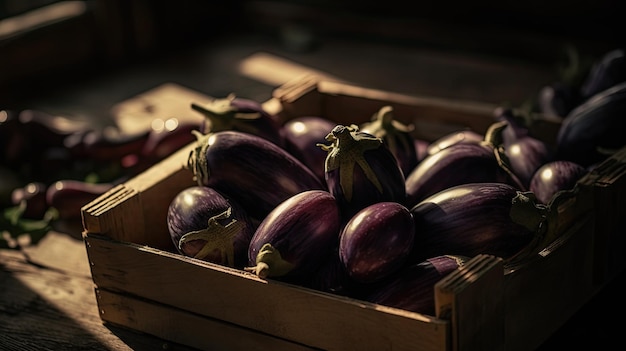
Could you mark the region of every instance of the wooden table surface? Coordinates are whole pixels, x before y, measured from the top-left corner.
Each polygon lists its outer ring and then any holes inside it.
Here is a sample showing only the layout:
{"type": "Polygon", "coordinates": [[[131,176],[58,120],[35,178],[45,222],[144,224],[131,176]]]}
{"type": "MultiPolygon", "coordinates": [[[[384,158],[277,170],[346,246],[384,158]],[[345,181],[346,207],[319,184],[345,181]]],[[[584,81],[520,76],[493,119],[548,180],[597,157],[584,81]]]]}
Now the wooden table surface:
{"type": "MultiPolygon", "coordinates": [[[[313,72],[368,87],[410,94],[465,99],[497,104],[506,101],[520,103],[535,89],[555,78],[553,67],[511,59],[492,59],[478,55],[473,56],[416,47],[399,47],[383,43],[368,43],[335,39],[312,51],[294,51],[274,38],[247,36],[231,40],[213,41],[203,46],[117,71],[113,74],[91,77],[80,84],[23,100],[31,107],[53,112],[87,116],[97,123],[111,117],[110,108],[116,104],[167,82],[173,82],[210,96],[219,97],[231,92],[261,101],[267,100],[275,87],[305,72],[313,72]]],[[[190,348],[102,323],[98,313],[86,252],[81,236],[82,223],[60,223],[38,243],[20,250],[0,249],[0,350],[186,350],[190,348]]],[[[624,303],[617,284],[625,281],[622,274],[550,338],[541,349],[546,350],[569,345],[595,345],[599,347],[621,341],[618,326],[607,319],[611,312],[623,315],[624,303]]]]}

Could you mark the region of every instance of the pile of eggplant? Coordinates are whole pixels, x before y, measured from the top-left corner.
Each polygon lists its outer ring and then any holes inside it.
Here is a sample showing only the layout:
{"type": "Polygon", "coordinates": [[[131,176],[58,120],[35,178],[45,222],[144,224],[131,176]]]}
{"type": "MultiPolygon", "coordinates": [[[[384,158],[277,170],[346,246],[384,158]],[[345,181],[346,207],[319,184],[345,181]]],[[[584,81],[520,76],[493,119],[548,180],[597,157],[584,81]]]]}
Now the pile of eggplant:
{"type": "Polygon", "coordinates": [[[298,116],[284,123],[264,109],[260,103],[232,95],[201,106],[192,103],[192,107],[207,117],[186,165],[197,185],[181,191],[168,207],[167,223],[174,247],[180,254],[246,271],[263,278],[273,279],[420,313],[434,314],[433,285],[477,254],[495,255],[512,265],[534,255],[558,235],[551,224],[557,214],[552,202],[561,194],[574,191],[578,180],[616,149],[624,146],[625,140],[611,137],[625,130],[621,113],[626,106],[626,83],[618,83],[589,97],[564,118],[558,140],[550,142],[535,137],[516,110],[504,107],[495,109],[493,124],[484,134],[469,130],[457,131],[434,141],[417,140],[413,135],[413,126],[399,122],[391,105],[382,106],[359,124],[338,124],[321,116],[298,116]],[[591,128],[593,121],[611,126],[591,128]],[[589,133],[575,132],[582,127],[589,133]]]}

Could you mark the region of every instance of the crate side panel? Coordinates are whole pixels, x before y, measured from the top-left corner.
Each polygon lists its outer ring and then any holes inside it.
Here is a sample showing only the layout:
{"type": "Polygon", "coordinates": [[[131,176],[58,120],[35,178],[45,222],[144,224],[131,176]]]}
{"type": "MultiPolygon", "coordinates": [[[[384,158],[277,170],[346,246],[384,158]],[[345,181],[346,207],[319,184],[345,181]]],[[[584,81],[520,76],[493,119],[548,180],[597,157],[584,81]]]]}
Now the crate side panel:
{"type": "Polygon", "coordinates": [[[545,256],[530,262],[522,268],[505,276],[505,306],[506,312],[505,329],[506,350],[526,350],[538,347],[592,296],[596,288],[592,281],[594,227],[592,213],[587,213],[558,240],[560,245],[549,251],[544,252],[545,256]]]}
{"type": "Polygon", "coordinates": [[[119,243],[86,236],[94,281],[99,288],[126,293],[263,332],[300,343],[329,350],[361,350],[365,349],[392,350],[447,350],[448,322],[440,319],[330,295],[273,281],[266,281],[244,271],[219,266],[144,246],[119,243]]]}
{"type": "Polygon", "coordinates": [[[164,305],[101,289],[96,289],[96,294],[99,311],[102,320],[109,323],[156,336],[160,338],[204,350],[260,350],[293,351],[310,351],[316,349],[274,337],[245,328],[164,305]]]}

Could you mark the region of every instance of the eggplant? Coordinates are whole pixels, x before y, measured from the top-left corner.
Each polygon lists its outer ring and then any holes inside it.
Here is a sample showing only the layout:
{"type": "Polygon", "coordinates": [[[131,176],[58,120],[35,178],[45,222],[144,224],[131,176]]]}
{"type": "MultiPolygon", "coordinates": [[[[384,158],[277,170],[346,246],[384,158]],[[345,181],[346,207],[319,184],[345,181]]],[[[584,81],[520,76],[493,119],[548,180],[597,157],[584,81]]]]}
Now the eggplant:
{"type": "Polygon", "coordinates": [[[530,192],[522,192],[510,185],[502,183],[485,182],[459,185],[441,191],[425,199],[410,209],[415,222],[415,241],[410,262],[417,262],[430,257],[447,254],[459,255],[471,257],[481,254],[491,254],[508,260],[528,245],[540,239],[546,229],[549,208],[535,202],[534,195],[530,192]]]}
{"type": "Polygon", "coordinates": [[[363,123],[358,127],[360,131],[374,136],[380,138],[395,157],[404,175],[409,174],[412,169],[414,169],[418,162],[417,151],[412,133],[414,129],[414,125],[405,125],[395,119],[394,111],[392,106],[386,105],[381,108],[374,114],[369,122],[363,123]]]}
{"type": "Polygon", "coordinates": [[[622,82],[596,94],[570,112],[563,121],[558,131],[555,149],[554,159],[573,161],[584,167],[588,167],[592,165],[603,161],[616,151],[626,145],[626,117],[626,82],[622,82]]]}
{"type": "Polygon", "coordinates": [[[47,185],[41,182],[31,182],[22,187],[16,188],[12,191],[11,198],[12,204],[17,206],[18,205],[23,204],[24,208],[22,214],[22,218],[35,219],[42,219],[49,208],[46,197],[47,185]]]}
{"type": "Polygon", "coordinates": [[[201,127],[200,131],[204,134],[230,130],[248,133],[259,136],[268,140],[279,146],[284,147],[284,140],[281,134],[281,127],[278,117],[265,110],[262,104],[254,100],[246,98],[238,97],[234,94],[230,94],[225,98],[218,98],[206,104],[191,103],[192,109],[201,113],[205,118],[201,127]]]}
{"type": "Polygon", "coordinates": [[[555,160],[547,163],[543,165],[536,171],[531,180],[529,190],[535,194],[537,200],[544,204],[549,204],[556,193],[563,191],[570,190],[574,188],[578,180],[588,173],[588,170],[579,164],[570,161],[560,160],[555,160]]]}
{"type": "Polygon", "coordinates": [[[340,215],[339,208],[335,199],[330,192],[323,190],[308,190],[294,195],[281,203],[260,223],[251,240],[248,253],[249,266],[244,269],[262,278],[270,278],[289,279],[300,278],[309,279],[326,259],[339,239],[340,229],[340,215]]]}
{"type": "Polygon", "coordinates": [[[396,159],[389,149],[385,146],[382,140],[370,134],[359,131],[358,126],[354,125],[348,126],[336,125],[326,138],[332,144],[328,145],[320,144],[321,148],[328,152],[325,162],[325,177],[327,188],[339,203],[343,219],[347,221],[359,211],[371,204],[384,201],[404,202],[406,196],[404,184],[405,179],[396,159]]]}
{"type": "Polygon", "coordinates": [[[278,205],[295,194],[308,190],[326,190],[325,186],[311,170],[284,149],[266,139],[247,133],[235,131],[224,131],[203,135],[196,131],[197,145],[190,153],[186,167],[192,171],[193,176],[199,185],[209,186],[229,196],[243,206],[249,215],[258,220],[262,220],[278,205]]]}
{"type": "Polygon", "coordinates": [[[426,259],[418,263],[413,264],[403,269],[384,284],[373,291],[364,299],[369,302],[413,312],[434,316],[435,314],[434,287],[436,283],[446,276],[464,265],[469,259],[468,257],[451,255],[442,255],[426,259]]]}
{"type": "Polygon", "coordinates": [[[617,48],[607,52],[593,64],[583,83],[581,84],[580,91],[583,99],[589,98],[615,85],[626,81],[626,51],[622,48],[617,48]]]}
{"type": "Polygon", "coordinates": [[[350,219],[341,232],[339,246],[339,256],[347,274],[354,280],[360,283],[374,283],[387,277],[403,266],[412,249],[415,235],[415,225],[410,211],[404,206],[396,202],[378,202],[363,209],[350,219]]]}
{"type": "Polygon", "coordinates": [[[325,180],[325,172],[324,165],[327,153],[316,145],[326,142],[325,137],[338,124],[326,118],[315,116],[302,116],[290,120],[284,123],[281,130],[285,144],[285,149],[301,161],[313,171],[323,183],[325,180]]]}
{"type": "Polygon", "coordinates": [[[552,151],[550,146],[545,142],[531,135],[529,130],[521,121],[521,117],[515,115],[512,109],[508,108],[500,108],[495,111],[496,118],[502,121],[506,121],[507,125],[501,132],[502,143],[499,147],[506,158],[506,162],[511,171],[513,172],[524,186],[527,190],[532,177],[537,169],[544,164],[552,159],[552,151]]]}
{"type": "Polygon", "coordinates": [[[463,184],[481,182],[497,182],[509,184],[520,190],[524,190],[524,186],[515,174],[503,163],[501,158],[494,146],[494,142],[487,142],[492,138],[489,136],[498,134],[498,130],[507,126],[504,121],[493,125],[483,141],[479,142],[462,142],[453,144],[437,152],[426,157],[406,178],[406,200],[405,204],[409,209],[427,197],[450,187],[463,184]]]}
{"type": "Polygon", "coordinates": [[[62,180],[58,180],[46,188],[46,199],[48,206],[55,208],[58,212],[59,219],[68,220],[76,220],[81,218],[81,208],[115,186],[113,183],[91,183],[82,181],[67,179],[62,180]]]}
{"type": "Polygon", "coordinates": [[[170,203],[167,214],[167,224],[171,239],[178,252],[186,256],[197,258],[206,261],[231,267],[242,268],[247,265],[247,257],[248,247],[256,228],[253,221],[249,218],[245,210],[236,202],[212,188],[204,186],[191,186],[180,191],[170,203]]]}
{"type": "Polygon", "coordinates": [[[537,98],[538,112],[544,115],[561,120],[573,109],[577,106],[582,103],[583,99],[579,91],[578,87],[561,81],[557,81],[543,86],[539,90],[537,98]]]}
{"type": "Polygon", "coordinates": [[[358,286],[358,284],[349,277],[339,256],[339,250],[338,245],[333,246],[331,251],[322,262],[318,268],[311,276],[304,286],[317,290],[342,296],[354,296],[354,291],[363,291],[358,286]]]}
{"type": "Polygon", "coordinates": [[[430,155],[442,150],[452,145],[459,143],[463,143],[467,142],[472,143],[478,143],[484,141],[484,135],[481,134],[469,129],[463,129],[465,130],[456,131],[446,134],[434,141],[429,144],[426,151],[426,155],[430,155]]]}

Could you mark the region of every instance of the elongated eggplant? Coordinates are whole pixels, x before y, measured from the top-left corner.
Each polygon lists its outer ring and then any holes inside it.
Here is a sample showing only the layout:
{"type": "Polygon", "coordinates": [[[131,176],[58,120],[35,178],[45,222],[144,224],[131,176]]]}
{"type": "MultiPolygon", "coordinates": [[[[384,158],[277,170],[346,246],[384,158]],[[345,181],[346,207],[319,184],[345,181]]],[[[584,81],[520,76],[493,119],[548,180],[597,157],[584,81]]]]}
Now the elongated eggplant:
{"type": "Polygon", "coordinates": [[[415,221],[415,242],[412,254],[412,262],[418,262],[427,258],[447,254],[459,255],[472,257],[479,254],[489,254],[508,259],[542,236],[546,228],[546,220],[548,216],[548,210],[545,206],[535,203],[534,195],[530,192],[521,192],[506,183],[472,183],[455,186],[439,192],[425,199],[410,209],[415,221]]]}
{"type": "Polygon", "coordinates": [[[168,206],[167,221],[168,229],[173,242],[178,252],[187,256],[231,267],[242,268],[247,265],[247,258],[248,246],[256,228],[244,209],[233,200],[209,187],[201,186],[194,186],[181,190],[168,206]]]}
{"type": "Polygon", "coordinates": [[[558,131],[554,159],[568,160],[579,164],[583,167],[587,167],[604,160],[617,150],[626,145],[626,117],[626,82],[622,82],[596,94],[570,112],[565,118],[558,131]]]}
{"type": "Polygon", "coordinates": [[[455,144],[468,142],[473,143],[478,143],[484,141],[484,135],[468,129],[457,131],[449,133],[430,143],[428,146],[426,151],[427,155],[433,154],[455,144]]]}
{"type": "Polygon", "coordinates": [[[316,145],[325,142],[325,137],[338,124],[326,118],[315,116],[302,116],[287,121],[282,127],[282,133],[285,143],[285,149],[301,161],[307,166],[319,177],[320,181],[324,182],[325,172],[324,165],[327,153],[316,145]]]}
{"type": "Polygon", "coordinates": [[[279,204],[295,194],[308,190],[326,190],[325,186],[312,171],[284,149],[266,139],[247,133],[232,131],[224,131],[204,135],[196,132],[198,143],[197,147],[191,151],[188,159],[187,168],[191,170],[198,184],[212,187],[229,196],[242,205],[249,215],[257,220],[261,220],[279,204]]]}
{"type": "Polygon", "coordinates": [[[396,202],[379,202],[364,208],[348,221],[341,233],[339,245],[339,256],[349,276],[356,281],[362,283],[372,283],[384,279],[402,267],[412,249],[415,235],[414,223],[411,212],[404,206],[396,202]]]}
{"type": "Polygon", "coordinates": [[[531,180],[529,190],[534,193],[538,201],[544,204],[549,204],[551,200],[557,192],[567,190],[573,189],[578,180],[588,173],[587,169],[578,164],[570,161],[560,160],[555,160],[547,163],[543,165],[536,171],[531,180]]]}
{"type": "Polygon", "coordinates": [[[325,162],[325,174],[326,184],[329,190],[337,200],[343,217],[346,221],[362,209],[376,202],[391,201],[403,203],[406,196],[404,184],[405,178],[394,156],[384,144],[381,139],[370,134],[359,131],[356,125],[349,126],[337,125],[325,138],[332,143],[328,145],[319,144],[322,148],[328,152],[325,162]]]}
{"type": "Polygon", "coordinates": [[[226,98],[216,99],[207,104],[202,104],[192,103],[192,109],[201,113],[206,117],[200,131],[204,134],[230,130],[244,132],[262,137],[284,148],[284,141],[280,130],[281,126],[277,117],[266,111],[260,103],[254,100],[235,96],[235,94],[230,94],[226,98]]]}
{"type": "Polygon", "coordinates": [[[502,144],[500,146],[508,164],[511,170],[523,184],[525,189],[528,189],[532,176],[539,167],[552,159],[552,151],[549,145],[545,142],[531,135],[529,130],[526,126],[522,124],[520,117],[515,115],[512,109],[506,108],[500,108],[495,111],[496,118],[506,122],[507,126],[501,130],[501,134],[502,144]]]}
{"type": "Polygon", "coordinates": [[[259,225],[250,243],[248,253],[249,267],[244,268],[262,278],[273,277],[284,279],[304,277],[308,279],[316,271],[329,255],[339,239],[340,229],[340,214],[336,199],[326,190],[309,190],[297,194],[289,198],[277,206],[259,225]]]}
{"type": "Polygon", "coordinates": [[[585,99],[589,98],[594,95],[615,85],[626,81],[626,51],[622,48],[617,48],[607,52],[594,63],[580,88],[581,95],[585,99]]]}
{"type": "MultiPolygon", "coordinates": [[[[497,151],[490,141],[472,142],[468,141],[451,145],[425,158],[408,176],[406,180],[406,207],[411,208],[427,197],[450,187],[463,184],[479,182],[498,182],[512,185],[521,190],[525,189],[523,184],[502,162],[497,151]]],[[[506,122],[499,124],[497,128],[506,128],[506,122]]],[[[496,134],[494,126],[492,133],[496,134]]]]}
{"type": "Polygon", "coordinates": [[[414,169],[418,162],[418,158],[414,138],[411,133],[414,129],[414,125],[406,125],[396,120],[392,106],[386,105],[379,109],[372,117],[371,121],[364,123],[359,126],[360,131],[374,136],[380,138],[395,157],[404,175],[408,175],[410,171],[414,169]]]}
{"type": "Polygon", "coordinates": [[[433,316],[435,315],[434,287],[436,283],[449,274],[465,264],[469,259],[468,257],[449,255],[442,255],[423,260],[423,261],[406,267],[364,298],[365,300],[382,305],[433,316]]]}
{"type": "Polygon", "coordinates": [[[91,183],[75,180],[67,179],[65,180],[59,180],[47,187],[46,194],[46,200],[49,206],[57,209],[60,219],[69,220],[81,219],[81,208],[109,190],[115,185],[112,183],[91,183]]]}

